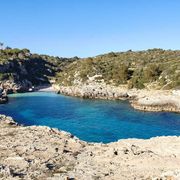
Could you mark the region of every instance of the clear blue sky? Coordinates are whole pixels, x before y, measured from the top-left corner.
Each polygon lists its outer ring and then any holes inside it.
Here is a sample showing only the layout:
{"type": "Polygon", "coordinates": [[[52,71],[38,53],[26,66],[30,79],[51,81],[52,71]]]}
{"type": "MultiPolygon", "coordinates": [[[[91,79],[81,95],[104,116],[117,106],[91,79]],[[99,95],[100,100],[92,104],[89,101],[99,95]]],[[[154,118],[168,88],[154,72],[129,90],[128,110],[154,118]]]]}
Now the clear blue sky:
{"type": "Polygon", "coordinates": [[[0,40],[10,47],[29,48],[32,52],[69,57],[74,56],[78,56],[83,57],[92,56],[112,51],[139,50],[151,48],[180,49],[180,0],[0,0],[0,12],[1,16],[0,25],[0,40]]]}

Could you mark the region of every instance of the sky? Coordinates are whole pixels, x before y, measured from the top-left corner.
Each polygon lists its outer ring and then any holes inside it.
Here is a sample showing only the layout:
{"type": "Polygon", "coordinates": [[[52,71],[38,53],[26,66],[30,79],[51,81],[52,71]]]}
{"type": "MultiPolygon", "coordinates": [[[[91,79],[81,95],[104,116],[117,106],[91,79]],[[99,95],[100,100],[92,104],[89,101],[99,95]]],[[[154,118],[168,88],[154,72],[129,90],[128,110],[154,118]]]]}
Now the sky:
{"type": "Polygon", "coordinates": [[[0,0],[0,13],[1,17],[0,24],[0,42],[3,42],[7,46],[21,48],[28,48],[34,53],[47,54],[56,56],[67,57],[79,56],[80,57],[87,57],[114,51],[143,50],[152,48],[175,49],[180,49],[180,0],[0,0]]]}

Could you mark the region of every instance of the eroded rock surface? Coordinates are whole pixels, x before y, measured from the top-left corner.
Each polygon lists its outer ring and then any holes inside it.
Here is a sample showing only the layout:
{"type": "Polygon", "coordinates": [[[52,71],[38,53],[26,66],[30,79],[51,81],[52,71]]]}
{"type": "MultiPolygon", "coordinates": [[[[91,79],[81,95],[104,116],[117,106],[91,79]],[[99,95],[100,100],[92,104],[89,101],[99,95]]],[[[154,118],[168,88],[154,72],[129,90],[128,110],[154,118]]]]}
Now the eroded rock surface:
{"type": "Polygon", "coordinates": [[[0,88],[0,104],[2,104],[8,102],[8,99],[6,91],[3,90],[5,89],[0,88]]]}
{"type": "Polygon", "coordinates": [[[142,110],[145,111],[163,111],[176,112],[180,112],[180,90],[174,91],[156,90],[146,91],[148,90],[142,90],[138,92],[140,92],[137,96],[137,98],[132,101],[131,100],[131,105],[136,109],[142,110]]]}
{"type": "Polygon", "coordinates": [[[180,179],[180,137],[158,137],[147,140],[133,139],[121,140],[117,142],[107,144],[95,143],[87,143],[80,140],[68,133],[47,127],[37,126],[24,127],[20,126],[9,117],[2,115],[0,117],[0,179],[41,179],[55,180],[68,179],[91,179],[105,179],[109,180],[114,179],[124,180],[141,179],[157,179],[171,179],[176,180],[180,179]]]}
{"type": "Polygon", "coordinates": [[[64,86],[54,85],[54,88],[60,93],[71,96],[76,96],[84,98],[88,98],[107,99],[111,99],[130,100],[131,105],[136,109],[144,111],[163,111],[176,112],[180,112],[180,90],[148,90],[144,89],[140,90],[136,89],[129,89],[125,86],[121,86],[117,87],[115,86],[97,83],[91,83],[89,84],[83,84],[71,86],[64,86]]]}

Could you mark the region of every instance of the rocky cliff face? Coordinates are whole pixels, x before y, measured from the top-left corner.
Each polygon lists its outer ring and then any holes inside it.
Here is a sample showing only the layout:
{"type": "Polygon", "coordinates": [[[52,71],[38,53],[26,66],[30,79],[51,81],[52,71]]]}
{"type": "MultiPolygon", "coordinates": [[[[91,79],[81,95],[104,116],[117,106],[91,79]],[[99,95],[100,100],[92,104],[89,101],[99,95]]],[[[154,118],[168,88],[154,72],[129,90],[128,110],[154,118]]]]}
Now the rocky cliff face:
{"type": "Polygon", "coordinates": [[[58,72],[62,71],[63,67],[65,66],[72,61],[73,61],[77,58],[68,58],[70,59],[43,55],[31,54],[29,50],[25,49],[19,50],[21,49],[7,49],[3,50],[0,50],[0,88],[4,90],[8,93],[21,92],[26,92],[33,89],[35,86],[39,86],[44,85],[52,83],[51,82],[55,77],[56,72],[58,72]]]}
{"type": "Polygon", "coordinates": [[[146,91],[143,96],[143,91],[139,97],[132,101],[131,100],[131,105],[136,109],[142,110],[145,111],[163,111],[176,112],[180,112],[180,91],[178,90],[176,91],[146,91]]]}
{"type": "Polygon", "coordinates": [[[0,89],[0,105],[2,103],[6,103],[8,101],[8,97],[7,96],[6,91],[5,91],[2,89],[0,89]]]}
{"type": "Polygon", "coordinates": [[[30,59],[26,60],[13,60],[6,62],[6,64],[1,65],[0,69],[0,73],[3,74],[3,77],[1,81],[1,86],[9,92],[19,92],[26,91],[33,86],[38,85],[50,83],[48,77],[53,77],[55,72],[50,68],[45,67],[49,64],[42,59],[30,59]]]}
{"type": "Polygon", "coordinates": [[[9,117],[0,114],[0,179],[46,179],[50,180],[65,179],[105,179],[109,180],[113,179],[128,180],[136,179],[141,180],[162,179],[167,180],[171,179],[176,180],[180,179],[180,137],[159,137],[146,140],[133,139],[121,140],[117,142],[107,144],[95,143],[88,143],[81,141],[72,135],[68,133],[47,127],[37,126],[24,127],[20,126],[9,117]]]}
{"type": "Polygon", "coordinates": [[[96,83],[92,82],[88,84],[80,84],[72,86],[64,86],[54,85],[54,87],[58,93],[60,93],[71,96],[75,96],[83,98],[95,98],[100,99],[121,100],[129,100],[131,105],[136,109],[144,111],[163,111],[176,112],[180,112],[180,91],[178,90],[148,90],[128,89],[127,86],[118,86],[118,87],[110,85],[106,85],[105,83],[96,83]]]}
{"type": "Polygon", "coordinates": [[[118,87],[107,85],[103,83],[96,83],[92,82],[91,84],[80,84],[76,86],[62,86],[54,85],[54,87],[57,91],[59,93],[65,94],[67,95],[80,97],[84,98],[88,98],[107,99],[124,99],[131,98],[127,93],[127,88],[125,87],[118,87]]]}
{"type": "Polygon", "coordinates": [[[44,84],[49,84],[49,78],[54,76],[55,72],[51,69],[46,67],[47,63],[48,62],[46,62],[40,58],[41,59],[34,59],[29,57],[29,58],[25,60],[19,59],[7,60],[5,64],[1,64],[0,67],[0,73],[1,77],[0,82],[0,87],[5,93],[1,96],[0,101],[2,103],[7,102],[7,95],[5,94],[20,92],[26,92],[30,90],[33,90],[34,86],[36,86],[44,84]]]}

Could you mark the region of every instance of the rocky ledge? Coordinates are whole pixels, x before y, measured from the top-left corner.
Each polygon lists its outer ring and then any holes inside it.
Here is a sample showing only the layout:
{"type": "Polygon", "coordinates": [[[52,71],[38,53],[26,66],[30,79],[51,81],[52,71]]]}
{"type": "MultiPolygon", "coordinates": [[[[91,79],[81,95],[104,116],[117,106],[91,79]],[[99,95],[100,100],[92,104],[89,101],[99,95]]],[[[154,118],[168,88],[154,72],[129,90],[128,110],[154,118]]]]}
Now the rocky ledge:
{"type": "Polygon", "coordinates": [[[4,91],[4,90],[0,88],[0,104],[2,104],[8,102],[8,97],[6,93],[6,91],[4,91]]]}
{"type": "Polygon", "coordinates": [[[161,91],[157,90],[155,91],[141,91],[141,94],[138,95],[137,98],[131,101],[131,105],[136,109],[142,110],[145,111],[163,111],[176,112],[180,112],[180,91],[161,91]]]}
{"type": "Polygon", "coordinates": [[[109,180],[113,179],[128,180],[136,179],[151,180],[162,180],[176,180],[180,179],[180,137],[158,137],[147,140],[135,139],[120,140],[117,142],[107,144],[97,143],[88,143],[80,140],[68,133],[47,127],[37,126],[23,127],[14,122],[12,118],[0,115],[0,179],[8,180],[13,179],[41,179],[45,180],[78,179],[82,180],[87,179],[98,179],[109,180]]]}
{"type": "Polygon", "coordinates": [[[110,85],[96,83],[93,83],[89,84],[83,84],[71,86],[64,86],[54,85],[54,87],[58,93],[60,93],[71,96],[75,96],[85,98],[109,99],[119,100],[129,100],[132,106],[136,109],[146,111],[159,111],[180,112],[180,90],[150,90],[144,89],[140,90],[136,89],[129,89],[125,86],[120,86],[118,87],[110,85]]]}

